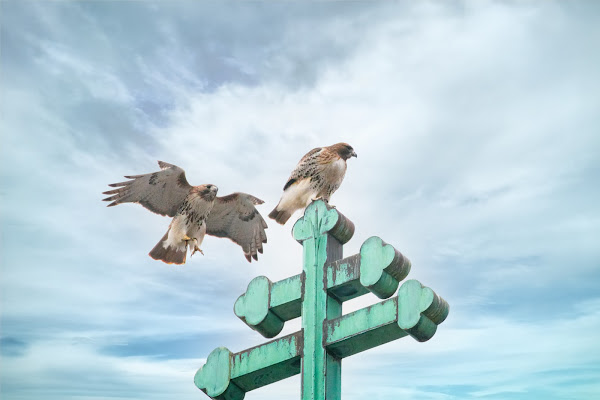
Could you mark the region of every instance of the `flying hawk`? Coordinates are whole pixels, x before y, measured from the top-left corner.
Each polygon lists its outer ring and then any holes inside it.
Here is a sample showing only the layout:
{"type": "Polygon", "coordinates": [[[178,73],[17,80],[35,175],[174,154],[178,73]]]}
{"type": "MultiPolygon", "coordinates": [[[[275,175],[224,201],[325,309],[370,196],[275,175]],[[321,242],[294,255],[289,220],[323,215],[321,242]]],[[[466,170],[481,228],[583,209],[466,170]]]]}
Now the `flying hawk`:
{"type": "Polygon", "coordinates": [[[149,254],[153,258],[169,264],[185,264],[188,246],[192,255],[197,251],[203,253],[200,247],[205,234],[228,238],[242,247],[246,259],[250,262],[252,258],[258,259],[257,253],[263,253],[263,243],[268,242],[265,231],[267,225],[255,206],[263,203],[263,201],[251,195],[243,193],[235,193],[222,197],[217,197],[218,186],[210,184],[191,186],[186,179],[184,170],[177,166],[158,160],[161,171],[152,173],[125,177],[132,180],[108,185],[117,188],[103,193],[110,196],[102,200],[111,202],[108,207],[128,202],[140,204],[149,210],[159,215],[173,217],[167,232],[149,254]]]}
{"type": "Polygon", "coordinates": [[[338,189],[342,182],[347,168],[346,160],[357,155],[352,147],[346,143],[339,143],[326,147],[316,148],[304,155],[294,170],[283,188],[284,192],[278,204],[268,216],[280,224],[284,225],[295,211],[306,207],[311,201],[320,198],[328,202],[332,194],[338,189]]]}

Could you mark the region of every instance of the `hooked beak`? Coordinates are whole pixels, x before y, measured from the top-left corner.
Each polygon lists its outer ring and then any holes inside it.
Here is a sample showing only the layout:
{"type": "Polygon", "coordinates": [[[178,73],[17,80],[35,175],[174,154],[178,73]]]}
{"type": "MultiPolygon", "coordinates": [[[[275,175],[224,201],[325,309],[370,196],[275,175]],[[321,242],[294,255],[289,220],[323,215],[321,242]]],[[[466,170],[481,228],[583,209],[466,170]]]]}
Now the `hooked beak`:
{"type": "Polygon", "coordinates": [[[356,152],[353,151],[351,154],[351,157],[353,157],[357,158],[357,156],[356,152]]]}

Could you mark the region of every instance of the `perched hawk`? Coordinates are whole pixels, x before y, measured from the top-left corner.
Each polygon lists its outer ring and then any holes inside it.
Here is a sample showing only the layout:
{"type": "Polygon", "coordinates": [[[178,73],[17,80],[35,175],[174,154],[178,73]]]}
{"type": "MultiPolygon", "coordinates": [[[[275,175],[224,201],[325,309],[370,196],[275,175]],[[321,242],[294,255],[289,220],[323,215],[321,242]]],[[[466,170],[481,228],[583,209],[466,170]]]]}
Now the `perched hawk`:
{"type": "Polygon", "coordinates": [[[278,204],[268,216],[280,224],[284,224],[296,210],[304,208],[313,200],[320,198],[328,202],[332,194],[339,188],[345,175],[347,166],[346,160],[357,155],[348,143],[339,143],[326,147],[316,148],[304,155],[290,176],[284,187],[284,192],[278,204]]]}
{"type": "Polygon", "coordinates": [[[258,259],[257,252],[263,253],[263,243],[267,242],[265,230],[268,226],[254,205],[263,204],[262,200],[245,193],[235,193],[222,197],[216,197],[218,188],[211,184],[192,186],[187,182],[184,170],[174,165],[158,161],[161,171],[152,173],[125,177],[132,180],[108,185],[117,188],[103,193],[110,196],[102,200],[111,202],[108,207],[128,202],[140,204],[152,212],[165,216],[173,217],[167,232],[149,254],[153,258],[171,264],[185,264],[188,246],[192,255],[197,251],[203,253],[200,247],[205,234],[228,238],[242,247],[246,259],[251,263],[251,258],[258,259]]]}

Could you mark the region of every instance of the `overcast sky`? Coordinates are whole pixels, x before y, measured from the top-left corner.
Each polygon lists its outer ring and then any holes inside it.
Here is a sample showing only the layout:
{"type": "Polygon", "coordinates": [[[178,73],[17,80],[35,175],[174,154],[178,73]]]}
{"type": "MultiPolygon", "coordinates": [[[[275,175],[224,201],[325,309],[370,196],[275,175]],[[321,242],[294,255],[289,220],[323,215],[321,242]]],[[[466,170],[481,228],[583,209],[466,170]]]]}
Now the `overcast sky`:
{"type": "MultiPolygon", "coordinates": [[[[169,220],[132,204],[106,209],[101,192],[127,175],[157,171],[156,159],[184,167],[190,184],[215,183],[222,195],[241,190],[266,201],[259,209],[264,217],[277,204],[284,182],[300,157],[312,148],[346,140],[359,155],[349,161],[346,180],[330,201],[357,225],[355,236],[345,247],[345,255],[355,254],[365,239],[376,234],[408,256],[413,266],[409,276],[432,288],[450,303],[450,315],[429,343],[402,339],[343,360],[343,400],[382,399],[585,399],[600,398],[600,111],[600,2],[590,1],[449,1],[428,2],[324,1],[320,2],[134,1],[4,1],[0,1],[0,99],[1,331],[0,394],[5,400],[206,399],[193,383],[193,376],[213,348],[224,345],[235,353],[266,341],[234,316],[233,303],[254,276],[267,275],[273,282],[300,273],[302,249],[289,232],[300,211],[283,228],[269,219],[269,241],[258,263],[247,264],[239,247],[226,240],[208,237],[202,246],[206,256],[196,255],[181,268],[155,261],[146,255],[167,229],[169,220]]],[[[299,399],[300,379],[295,377],[245,395],[247,399],[299,399]]],[[[379,301],[371,294],[347,304],[345,312],[379,301]]],[[[290,322],[283,333],[299,330],[299,321],[290,322]]]]}

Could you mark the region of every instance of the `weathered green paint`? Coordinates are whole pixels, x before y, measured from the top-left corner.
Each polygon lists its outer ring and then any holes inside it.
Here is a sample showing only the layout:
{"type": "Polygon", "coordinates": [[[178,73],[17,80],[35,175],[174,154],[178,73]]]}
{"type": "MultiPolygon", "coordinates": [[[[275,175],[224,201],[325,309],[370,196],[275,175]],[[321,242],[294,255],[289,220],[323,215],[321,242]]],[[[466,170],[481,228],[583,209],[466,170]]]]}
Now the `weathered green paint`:
{"type": "Polygon", "coordinates": [[[381,298],[386,298],[391,296],[397,289],[400,281],[404,279],[410,271],[411,262],[392,246],[384,242],[378,237],[372,237],[366,240],[361,247],[360,252],[361,261],[360,266],[360,283],[377,296],[381,298]]]}
{"type": "Polygon", "coordinates": [[[219,347],[211,352],[207,359],[206,363],[196,374],[194,380],[195,385],[202,390],[209,396],[214,399],[233,400],[243,399],[245,393],[238,387],[235,384],[231,384],[231,363],[232,354],[226,347],[219,347]]]}
{"type": "Polygon", "coordinates": [[[435,333],[437,329],[437,325],[444,321],[448,314],[449,310],[448,303],[429,288],[423,286],[418,280],[409,280],[403,284],[398,293],[398,325],[414,338],[419,341],[425,341],[430,339],[435,333]]]}
{"type": "MultiPolygon", "coordinates": [[[[322,201],[315,201],[306,208],[304,216],[297,221],[293,228],[293,236],[298,242],[303,243],[306,239],[319,237],[328,234],[337,240],[342,245],[349,241],[352,237],[354,233],[354,224],[342,214],[335,209],[328,206],[322,201]]],[[[306,267],[306,259],[304,264],[306,267]]]]}
{"type": "Polygon", "coordinates": [[[344,358],[357,353],[405,336],[409,335],[419,341],[426,341],[434,335],[438,325],[444,321],[448,314],[449,308],[447,303],[432,290],[426,287],[416,280],[410,280],[403,283],[398,292],[399,296],[326,322],[326,346],[329,352],[340,358],[344,358]]]}
{"type": "Polygon", "coordinates": [[[348,221],[336,210],[330,209],[322,202],[314,202],[306,210],[303,218],[299,219],[294,226],[293,231],[294,238],[303,244],[304,266],[304,298],[312,301],[304,301],[302,305],[302,326],[304,334],[304,346],[302,360],[302,400],[327,399],[333,400],[341,399],[341,360],[327,352],[324,342],[324,321],[341,316],[341,304],[338,300],[328,295],[325,276],[326,262],[332,259],[337,255],[342,256],[342,246],[339,242],[349,238],[343,237],[339,240],[328,232],[337,226],[338,232],[353,233],[353,224],[350,229],[343,225],[348,221]]]}
{"type": "Polygon", "coordinates": [[[299,373],[301,363],[300,359],[303,339],[301,331],[295,333],[259,346],[252,348],[232,356],[233,360],[231,374],[233,382],[245,391],[249,391],[297,374],[299,373]]]}
{"type": "Polygon", "coordinates": [[[234,305],[234,313],[248,325],[260,333],[265,337],[274,337],[283,329],[284,323],[279,317],[270,310],[270,296],[272,284],[270,280],[262,275],[253,279],[248,286],[246,293],[239,297],[234,305]]]}
{"type": "Polygon", "coordinates": [[[295,318],[300,317],[301,313],[302,299],[302,274],[300,274],[278,282],[273,285],[270,300],[270,305],[271,309],[278,317],[284,321],[288,321],[295,318]]]}
{"type": "Polygon", "coordinates": [[[303,344],[302,332],[297,332],[256,347],[234,354],[224,347],[217,348],[208,356],[206,364],[197,371],[194,379],[195,385],[213,399],[241,400],[246,392],[300,373],[302,342],[303,344]]]}
{"type": "Polygon", "coordinates": [[[302,275],[298,275],[275,283],[263,276],[255,277],[249,284],[246,292],[238,298],[234,305],[234,313],[249,326],[265,337],[270,338],[276,336],[283,328],[284,322],[299,317],[301,313],[302,283],[302,275]]]}
{"type": "Polygon", "coordinates": [[[328,264],[327,269],[327,288],[330,295],[336,298],[340,301],[344,302],[363,295],[369,292],[365,287],[360,284],[360,255],[358,254],[328,264]]]}
{"type": "Polygon", "coordinates": [[[448,316],[448,304],[432,290],[414,279],[397,286],[410,272],[410,261],[394,248],[377,237],[371,237],[364,242],[359,254],[342,259],[342,245],[351,239],[355,226],[344,216],[321,201],[314,201],[306,210],[304,215],[293,227],[293,237],[303,244],[303,273],[274,283],[264,276],[255,278],[249,283],[247,291],[239,297],[234,306],[234,313],[250,327],[266,337],[273,337],[281,331],[286,321],[302,316],[302,330],[253,348],[234,354],[222,347],[214,350],[195,377],[195,385],[212,398],[227,400],[241,400],[246,392],[302,372],[302,400],[341,400],[341,359],[357,353],[408,335],[419,341],[426,341],[435,334],[437,327],[448,316]],[[390,297],[397,289],[397,296],[366,308],[342,316],[342,303],[370,292],[381,298],[390,297]]]}
{"type": "Polygon", "coordinates": [[[369,349],[399,338],[407,335],[397,324],[397,299],[393,298],[369,307],[359,310],[336,319],[331,320],[326,323],[326,345],[328,350],[340,358],[344,358],[365,350],[369,349]]]}

